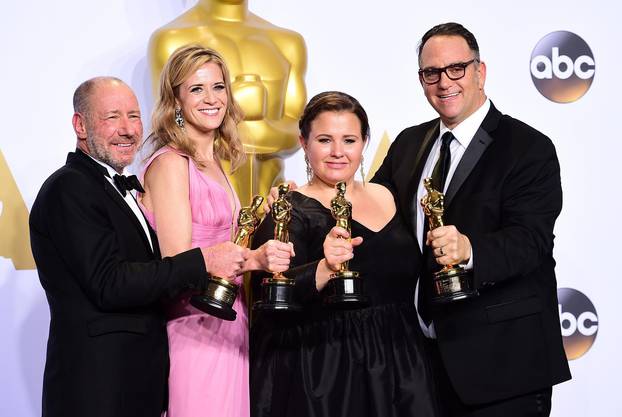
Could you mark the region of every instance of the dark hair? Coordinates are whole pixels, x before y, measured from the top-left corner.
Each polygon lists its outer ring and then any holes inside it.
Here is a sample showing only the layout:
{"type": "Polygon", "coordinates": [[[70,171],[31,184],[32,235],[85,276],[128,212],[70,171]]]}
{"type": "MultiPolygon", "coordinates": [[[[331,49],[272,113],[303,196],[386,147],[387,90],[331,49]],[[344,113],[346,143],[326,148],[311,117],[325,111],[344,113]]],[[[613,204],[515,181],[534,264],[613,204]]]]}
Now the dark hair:
{"type": "Polygon", "coordinates": [[[73,97],[73,104],[74,112],[86,115],[90,114],[90,99],[94,89],[99,84],[106,81],[114,81],[125,84],[123,81],[116,77],[108,76],[98,76],[85,81],[80,84],[75,91],[73,97]]]}
{"type": "Polygon", "coordinates": [[[337,91],[328,91],[317,94],[313,97],[306,106],[300,119],[299,124],[300,132],[305,141],[307,140],[311,129],[311,124],[322,112],[339,112],[343,111],[355,114],[359,120],[361,125],[361,136],[363,141],[368,140],[370,133],[370,129],[367,114],[359,102],[353,97],[345,93],[337,91]]]}
{"type": "Polygon", "coordinates": [[[469,47],[475,54],[475,58],[479,61],[480,57],[478,44],[476,38],[472,33],[459,23],[451,22],[437,25],[426,32],[423,36],[418,47],[418,57],[419,65],[421,62],[421,53],[424,46],[427,41],[434,36],[458,36],[464,39],[469,47]]]}

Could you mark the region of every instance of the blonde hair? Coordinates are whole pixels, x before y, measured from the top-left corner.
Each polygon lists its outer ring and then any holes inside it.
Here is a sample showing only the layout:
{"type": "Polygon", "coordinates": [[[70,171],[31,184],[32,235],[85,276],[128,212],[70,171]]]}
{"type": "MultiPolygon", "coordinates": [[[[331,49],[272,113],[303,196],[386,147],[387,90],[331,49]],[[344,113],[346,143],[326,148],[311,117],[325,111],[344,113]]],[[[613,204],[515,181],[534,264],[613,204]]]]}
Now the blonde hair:
{"type": "Polygon", "coordinates": [[[152,154],[164,146],[170,145],[180,151],[190,156],[201,168],[205,164],[197,158],[195,145],[183,129],[179,127],[175,121],[175,115],[176,99],[179,93],[179,87],[200,67],[209,62],[217,64],[222,71],[227,97],[227,107],[223,121],[216,131],[214,146],[214,153],[218,158],[230,161],[231,173],[241,166],[245,161],[246,157],[237,128],[238,123],[243,119],[243,112],[233,97],[231,87],[229,72],[223,58],[214,50],[197,45],[186,45],[175,50],[166,63],[161,73],[159,91],[152,117],[151,132],[146,140],[154,144],[152,154]]]}

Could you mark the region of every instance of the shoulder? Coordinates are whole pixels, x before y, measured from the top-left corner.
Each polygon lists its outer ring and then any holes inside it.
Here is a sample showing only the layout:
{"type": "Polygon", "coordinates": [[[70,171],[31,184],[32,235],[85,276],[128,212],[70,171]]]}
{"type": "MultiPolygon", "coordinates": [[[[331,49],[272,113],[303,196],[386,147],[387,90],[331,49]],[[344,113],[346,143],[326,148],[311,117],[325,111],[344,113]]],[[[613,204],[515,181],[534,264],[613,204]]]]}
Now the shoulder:
{"type": "Polygon", "coordinates": [[[292,210],[295,215],[302,217],[307,217],[318,209],[326,208],[321,202],[312,196],[304,194],[306,192],[304,186],[299,189],[294,191],[289,194],[289,200],[292,204],[292,210]]]}
{"type": "MultiPolygon", "coordinates": [[[[95,184],[97,184],[95,177],[84,172],[75,166],[65,165],[53,173],[43,184],[39,193],[40,195],[44,194],[58,195],[71,193],[77,191],[81,194],[85,190],[92,189],[95,184]]],[[[100,180],[106,181],[104,176],[102,175],[100,180]]]]}
{"type": "Polygon", "coordinates": [[[522,148],[526,150],[533,149],[554,151],[554,147],[553,143],[549,137],[535,128],[524,122],[508,115],[502,115],[499,121],[498,128],[490,134],[497,139],[501,139],[507,141],[510,146],[517,148],[522,148]]]}
{"type": "Polygon", "coordinates": [[[303,36],[295,31],[277,26],[266,20],[254,14],[250,14],[249,17],[248,24],[264,32],[289,60],[295,59],[306,58],[306,45],[303,36]]]}
{"type": "Polygon", "coordinates": [[[167,174],[173,173],[171,174],[179,173],[183,171],[187,171],[189,162],[189,157],[179,151],[168,146],[165,146],[158,150],[150,157],[145,166],[145,175],[146,177],[155,172],[161,172],[167,174]]]}
{"type": "Polygon", "coordinates": [[[429,131],[434,128],[438,125],[438,118],[420,124],[408,127],[401,131],[393,142],[396,146],[403,145],[407,143],[411,144],[422,140],[429,131]]]}
{"type": "Polygon", "coordinates": [[[77,209],[79,207],[84,210],[94,210],[98,211],[102,209],[102,204],[104,189],[107,183],[106,179],[102,174],[100,182],[96,177],[74,166],[66,165],[56,171],[46,179],[38,193],[31,210],[31,219],[41,215],[45,217],[54,213],[58,213],[72,207],[77,209]]]}

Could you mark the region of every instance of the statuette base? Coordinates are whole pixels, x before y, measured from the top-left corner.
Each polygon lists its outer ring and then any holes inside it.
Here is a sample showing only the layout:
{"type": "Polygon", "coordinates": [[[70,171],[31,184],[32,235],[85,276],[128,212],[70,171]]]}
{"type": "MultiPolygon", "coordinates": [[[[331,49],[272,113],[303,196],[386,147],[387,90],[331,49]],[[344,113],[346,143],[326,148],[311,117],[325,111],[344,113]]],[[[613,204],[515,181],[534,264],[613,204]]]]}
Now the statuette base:
{"type": "Polygon", "coordinates": [[[239,287],[233,283],[217,277],[211,277],[208,281],[207,289],[203,293],[195,295],[191,297],[190,304],[196,308],[206,313],[221,319],[229,321],[235,321],[237,314],[232,307],[238,292],[239,287]]]}

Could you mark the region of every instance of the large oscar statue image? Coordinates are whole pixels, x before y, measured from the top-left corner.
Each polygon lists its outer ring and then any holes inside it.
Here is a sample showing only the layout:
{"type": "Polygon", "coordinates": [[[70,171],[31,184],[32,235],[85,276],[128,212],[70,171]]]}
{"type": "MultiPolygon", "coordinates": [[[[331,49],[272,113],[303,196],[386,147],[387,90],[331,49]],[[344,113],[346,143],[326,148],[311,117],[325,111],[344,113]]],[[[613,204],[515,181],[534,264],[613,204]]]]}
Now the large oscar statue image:
{"type": "MultiPolygon", "coordinates": [[[[434,291],[432,302],[438,304],[442,304],[472,297],[478,295],[478,291],[474,289],[473,282],[473,277],[471,272],[458,265],[445,265],[441,270],[433,273],[433,287],[434,291]]],[[[433,230],[438,227],[444,226],[444,194],[433,188],[432,182],[432,178],[425,178],[423,183],[427,193],[420,201],[421,206],[428,221],[429,230],[433,230]]]]}
{"type": "MultiPolygon", "coordinates": [[[[259,311],[297,311],[301,310],[301,306],[296,303],[294,292],[295,281],[278,272],[274,272],[270,277],[263,278],[261,285],[261,299],[254,304],[253,309],[259,311]]],[[[290,187],[288,183],[283,183],[278,186],[278,197],[272,204],[270,213],[274,222],[274,239],[283,242],[289,242],[289,238],[288,227],[291,220],[291,212],[292,206],[287,197],[289,192],[290,187]]]]}
{"type": "MultiPolygon", "coordinates": [[[[329,305],[342,308],[355,307],[360,307],[368,304],[368,298],[365,294],[363,285],[363,281],[358,272],[349,270],[349,260],[340,265],[339,270],[331,276],[324,290],[324,301],[329,305]]],[[[336,221],[336,226],[340,227],[351,233],[352,205],[345,197],[346,189],[346,182],[339,182],[335,185],[336,195],[331,201],[331,212],[333,217],[336,221]]]]}
{"type": "Polygon", "coordinates": [[[297,123],[306,102],[306,91],[304,81],[306,66],[306,47],[302,36],[292,31],[278,27],[250,12],[248,8],[248,0],[199,0],[197,5],[168,24],[154,32],[149,42],[149,58],[154,89],[157,89],[157,81],[165,63],[174,50],[183,45],[197,43],[218,51],[224,58],[230,71],[233,94],[245,114],[243,122],[239,124],[240,133],[248,159],[247,163],[236,171],[232,178],[232,182],[243,205],[247,205],[254,194],[266,195],[272,185],[283,181],[283,159],[299,148],[297,123]]]}
{"type": "MultiPolygon", "coordinates": [[[[235,320],[237,313],[232,307],[239,290],[237,285],[220,277],[213,276],[209,278],[206,290],[203,293],[194,295],[191,299],[191,304],[195,307],[207,313],[219,318],[230,321],[235,320]]],[[[245,247],[248,247],[253,234],[262,221],[257,212],[264,199],[262,196],[256,195],[249,206],[241,208],[239,214],[237,222],[238,228],[232,243],[245,247]]]]}

